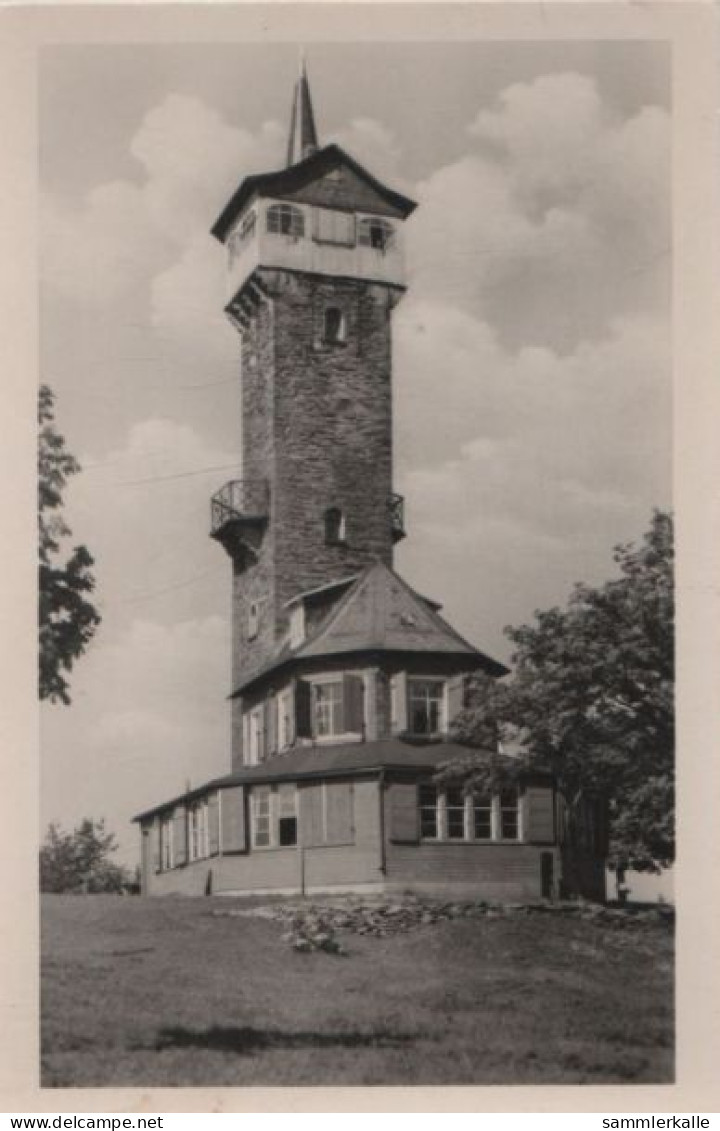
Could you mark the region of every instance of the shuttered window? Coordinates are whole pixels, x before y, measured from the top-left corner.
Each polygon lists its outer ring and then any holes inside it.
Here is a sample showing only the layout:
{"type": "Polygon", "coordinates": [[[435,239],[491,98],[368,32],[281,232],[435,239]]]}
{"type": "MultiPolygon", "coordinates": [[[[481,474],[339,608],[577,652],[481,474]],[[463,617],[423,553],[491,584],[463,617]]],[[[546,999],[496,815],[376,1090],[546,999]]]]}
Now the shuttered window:
{"type": "Polygon", "coordinates": [[[311,682],[298,680],[295,687],[296,731],[299,737],[329,738],[347,735],[363,735],[365,727],[364,679],[360,676],[350,672],[327,679],[318,679],[311,682]]]}
{"type": "Polygon", "coordinates": [[[344,733],[343,720],[343,710],[342,683],[338,682],[314,683],[313,690],[314,731],[317,736],[325,737],[344,733]]]}

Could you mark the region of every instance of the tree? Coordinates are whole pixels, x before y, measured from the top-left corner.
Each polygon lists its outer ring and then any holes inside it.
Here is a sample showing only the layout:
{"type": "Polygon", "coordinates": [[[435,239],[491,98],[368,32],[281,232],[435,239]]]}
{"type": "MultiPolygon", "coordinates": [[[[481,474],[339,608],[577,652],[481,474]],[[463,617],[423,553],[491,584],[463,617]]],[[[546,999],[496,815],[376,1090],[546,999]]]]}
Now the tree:
{"type": "Polygon", "coordinates": [[[62,517],[63,492],[69,477],[80,471],[80,465],[66,450],[64,437],[58,433],[54,421],[54,395],[48,386],[42,385],[39,394],[38,504],[39,540],[39,698],[70,704],[69,685],[64,673],[71,671],[74,662],[86,649],[101,619],[87,596],[94,590],[93,559],[85,545],[77,546],[65,559],[61,554],[61,542],[72,534],[62,517]]]}
{"type": "Polygon", "coordinates": [[[51,893],[120,893],[132,880],[127,870],[113,863],[109,857],[118,850],[114,834],[105,832],[105,821],[85,818],[72,833],[65,833],[55,824],[50,825],[39,856],[40,874],[40,891],[51,893]]]}
{"type": "Polygon", "coordinates": [[[552,770],[567,798],[599,790],[609,798],[611,823],[610,860],[620,874],[625,868],[656,872],[674,860],[674,636],[673,525],[671,514],[657,510],[640,546],[620,545],[613,552],[620,576],[597,588],[577,584],[565,611],[557,608],[535,613],[535,624],[505,630],[517,649],[513,657],[514,675],[506,682],[494,684],[486,678],[473,679],[467,708],[459,719],[458,737],[474,746],[519,741],[523,756],[512,762],[497,757],[483,763],[471,755],[453,768],[477,789],[496,783],[507,773],[540,766],[552,770]]]}

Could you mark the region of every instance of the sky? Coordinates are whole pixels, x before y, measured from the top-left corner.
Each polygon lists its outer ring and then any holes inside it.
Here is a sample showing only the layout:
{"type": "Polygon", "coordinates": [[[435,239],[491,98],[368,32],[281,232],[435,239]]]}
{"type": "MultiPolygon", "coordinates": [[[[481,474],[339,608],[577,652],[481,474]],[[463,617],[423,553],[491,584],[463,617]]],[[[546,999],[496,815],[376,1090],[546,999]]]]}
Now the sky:
{"type": "MultiPolygon", "coordinates": [[[[670,121],[668,53],[659,42],[476,42],[462,43],[305,44],[320,142],[337,141],[376,175],[420,204],[405,226],[409,290],[393,316],[395,481],[406,500],[407,539],[397,549],[396,568],[414,587],[443,603],[443,615],[482,650],[506,662],[512,651],[502,629],[531,621],[535,610],[565,603],[575,582],[600,583],[613,574],[612,546],[642,538],[654,506],[670,505],[670,121]]],[[[58,427],[84,468],[67,490],[67,519],[94,556],[101,629],[72,674],[72,706],[44,705],[42,713],[42,822],[72,827],[85,816],[105,817],[130,865],[138,858],[132,815],[230,768],[230,563],[208,534],[210,494],[240,471],[239,340],[223,314],[225,257],[208,230],[243,176],[282,166],[298,52],[296,43],[45,47],[40,73],[41,303],[41,378],[55,390],[58,427]]]]}

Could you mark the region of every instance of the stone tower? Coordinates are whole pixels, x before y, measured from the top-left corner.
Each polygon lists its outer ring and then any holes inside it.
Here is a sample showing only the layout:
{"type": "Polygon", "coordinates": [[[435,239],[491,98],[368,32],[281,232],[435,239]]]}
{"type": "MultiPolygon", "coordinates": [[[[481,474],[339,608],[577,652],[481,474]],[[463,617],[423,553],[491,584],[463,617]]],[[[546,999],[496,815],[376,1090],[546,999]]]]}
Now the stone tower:
{"type": "Polygon", "coordinates": [[[227,483],[212,499],[212,534],[231,556],[233,575],[233,685],[271,663],[289,635],[289,603],[300,594],[350,577],[377,559],[391,567],[395,542],[403,536],[403,502],[392,485],[391,312],[405,289],[401,227],[416,204],[380,183],[337,145],[319,146],[304,63],[294,93],[286,168],[244,178],[211,230],[228,251],[227,313],[241,336],[242,479],[227,483]]]}

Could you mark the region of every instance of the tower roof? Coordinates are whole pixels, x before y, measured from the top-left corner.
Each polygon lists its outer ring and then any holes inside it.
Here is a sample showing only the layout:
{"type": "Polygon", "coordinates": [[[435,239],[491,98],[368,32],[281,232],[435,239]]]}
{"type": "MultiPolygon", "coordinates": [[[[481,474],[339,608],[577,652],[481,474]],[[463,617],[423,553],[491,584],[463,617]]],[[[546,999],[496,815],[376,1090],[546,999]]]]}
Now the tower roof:
{"type": "Polygon", "coordinates": [[[319,148],[304,55],[301,55],[300,70],[294,91],[286,163],[289,167],[309,156],[319,148]]]}
{"type": "Polygon", "coordinates": [[[495,676],[507,674],[507,668],[471,645],[440,616],[433,602],[429,602],[413,590],[397,573],[379,561],[370,565],[356,579],[350,579],[350,585],[328,616],[298,647],[292,649],[286,641],[276,655],[258,669],[248,674],[231,697],[237,696],[259,680],[290,663],[346,654],[386,652],[454,658],[469,670],[482,669],[495,676]]]}

